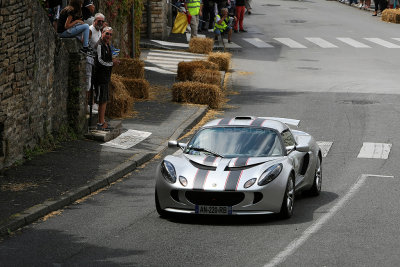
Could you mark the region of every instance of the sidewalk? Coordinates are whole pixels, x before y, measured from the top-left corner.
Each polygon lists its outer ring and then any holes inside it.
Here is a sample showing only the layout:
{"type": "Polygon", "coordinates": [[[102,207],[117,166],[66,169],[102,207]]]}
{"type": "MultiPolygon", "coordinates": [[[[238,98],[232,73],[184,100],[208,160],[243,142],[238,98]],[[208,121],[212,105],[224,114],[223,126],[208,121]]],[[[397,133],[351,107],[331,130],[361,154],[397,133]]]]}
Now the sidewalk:
{"type": "MultiPolygon", "coordinates": [[[[200,120],[207,111],[207,107],[198,105],[183,105],[171,102],[171,94],[167,92],[160,95],[154,100],[135,102],[134,109],[137,113],[134,118],[122,119],[122,126],[125,131],[130,129],[139,131],[150,132],[150,137],[128,149],[121,149],[105,146],[99,142],[87,140],[78,140],[64,143],[55,151],[38,156],[20,166],[5,171],[0,177],[0,236],[5,235],[35,221],[45,215],[61,208],[112,183],[135,169],[152,158],[167,147],[168,140],[176,139],[200,120]]],[[[146,77],[152,85],[157,84],[170,88],[175,79],[175,75],[162,74],[146,71],[146,77]]]]}

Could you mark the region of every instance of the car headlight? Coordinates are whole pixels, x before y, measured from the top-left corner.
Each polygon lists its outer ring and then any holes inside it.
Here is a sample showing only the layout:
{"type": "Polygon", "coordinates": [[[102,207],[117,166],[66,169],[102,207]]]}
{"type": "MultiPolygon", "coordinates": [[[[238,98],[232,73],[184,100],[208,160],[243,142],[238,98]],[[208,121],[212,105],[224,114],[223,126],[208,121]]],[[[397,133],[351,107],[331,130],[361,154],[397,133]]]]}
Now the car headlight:
{"type": "Polygon", "coordinates": [[[169,162],[164,160],[161,164],[161,172],[163,176],[167,181],[171,183],[175,183],[176,181],[176,172],[174,166],[169,162]]]}
{"type": "Polygon", "coordinates": [[[182,186],[186,187],[188,183],[187,179],[185,177],[181,176],[179,176],[179,180],[182,186]]]}
{"type": "Polygon", "coordinates": [[[249,180],[244,184],[244,188],[246,188],[246,189],[250,187],[255,183],[257,179],[255,178],[253,178],[249,180]]]}
{"type": "Polygon", "coordinates": [[[283,168],[283,166],[280,162],[279,164],[276,164],[268,168],[261,176],[258,182],[258,185],[261,186],[265,185],[269,183],[275,179],[277,177],[278,177],[281,172],[283,168]]]}

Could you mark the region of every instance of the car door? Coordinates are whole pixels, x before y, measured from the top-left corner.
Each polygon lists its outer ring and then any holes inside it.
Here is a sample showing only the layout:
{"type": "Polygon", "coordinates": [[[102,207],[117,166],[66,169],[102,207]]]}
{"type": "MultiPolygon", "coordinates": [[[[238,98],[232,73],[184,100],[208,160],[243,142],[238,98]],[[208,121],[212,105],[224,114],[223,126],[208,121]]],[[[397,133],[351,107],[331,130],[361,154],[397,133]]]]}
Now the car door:
{"type": "Polygon", "coordinates": [[[282,139],[287,150],[288,156],[291,159],[293,163],[294,169],[296,175],[295,179],[297,180],[295,182],[296,186],[303,181],[304,177],[300,174],[300,169],[302,166],[302,160],[305,153],[304,152],[300,152],[295,150],[296,142],[294,137],[290,130],[291,129],[286,129],[281,133],[282,139]]]}

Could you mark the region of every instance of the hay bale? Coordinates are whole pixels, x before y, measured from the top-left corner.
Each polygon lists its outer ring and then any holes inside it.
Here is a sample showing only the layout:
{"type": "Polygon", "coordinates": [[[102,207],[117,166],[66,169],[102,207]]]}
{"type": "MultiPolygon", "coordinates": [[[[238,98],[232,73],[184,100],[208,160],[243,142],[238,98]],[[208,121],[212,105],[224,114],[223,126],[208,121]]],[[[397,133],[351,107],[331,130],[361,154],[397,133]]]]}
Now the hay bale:
{"type": "Polygon", "coordinates": [[[208,56],[208,61],[210,61],[215,63],[219,66],[219,70],[222,71],[229,71],[230,67],[232,53],[222,52],[213,52],[215,53],[210,53],[208,56]]]}
{"type": "Polygon", "coordinates": [[[400,10],[398,9],[385,9],[382,13],[382,20],[388,22],[392,23],[396,23],[399,24],[400,22],[400,10]]]}
{"type": "Polygon", "coordinates": [[[222,76],[220,71],[216,70],[200,69],[196,69],[193,74],[192,81],[197,82],[201,82],[209,84],[213,84],[219,86],[221,86],[221,82],[222,76]]]}
{"type": "Polygon", "coordinates": [[[212,70],[219,70],[219,65],[213,62],[206,60],[198,60],[200,61],[196,61],[194,62],[198,62],[198,63],[203,65],[205,69],[212,70]]]}
{"type": "Polygon", "coordinates": [[[149,95],[150,85],[148,81],[144,79],[135,79],[122,77],[124,78],[121,79],[125,86],[125,87],[129,94],[132,98],[141,99],[148,99],[149,95]]]}
{"type": "Polygon", "coordinates": [[[193,37],[195,38],[191,38],[189,44],[189,51],[193,53],[199,53],[206,54],[213,51],[214,44],[214,40],[210,38],[209,38],[193,37]]]}
{"type": "Polygon", "coordinates": [[[211,108],[218,108],[222,105],[224,100],[223,95],[219,86],[197,82],[192,82],[179,82],[174,84],[172,89],[173,101],[178,102],[182,102],[198,104],[207,104],[211,108]]]}
{"type": "Polygon", "coordinates": [[[143,61],[139,59],[133,58],[121,58],[119,64],[115,64],[113,67],[113,73],[119,75],[123,77],[139,79],[143,79],[144,77],[144,67],[145,65],[143,61]]]}
{"type": "Polygon", "coordinates": [[[131,97],[126,89],[121,76],[113,74],[111,77],[109,96],[110,96],[110,100],[107,105],[106,112],[106,116],[113,117],[122,117],[128,114],[132,109],[133,102],[133,98],[131,97]]]}
{"type": "Polygon", "coordinates": [[[181,81],[190,81],[192,78],[195,69],[205,69],[204,65],[198,61],[193,61],[189,62],[181,62],[178,64],[177,75],[177,79],[181,81]]]}
{"type": "Polygon", "coordinates": [[[203,69],[218,70],[219,66],[215,63],[209,61],[201,60],[195,60],[197,61],[181,62],[178,64],[177,75],[177,79],[181,81],[191,81],[193,77],[193,74],[196,69],[203,69]]]}

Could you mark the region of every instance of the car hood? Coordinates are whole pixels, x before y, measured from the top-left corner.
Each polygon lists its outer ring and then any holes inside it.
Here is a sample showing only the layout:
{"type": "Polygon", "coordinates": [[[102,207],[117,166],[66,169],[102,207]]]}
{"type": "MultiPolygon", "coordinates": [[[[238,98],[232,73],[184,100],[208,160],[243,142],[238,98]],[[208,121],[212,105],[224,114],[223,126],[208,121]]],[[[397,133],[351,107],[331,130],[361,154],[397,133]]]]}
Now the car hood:
{"type": "Polygon", "coordinates": [[[187,189],[202,190],[213,190],[234,191],[244,189],[243,186],[246,181],[253,178],[259,178],[264,171],[269,167],[279,162],[281,162],[284,157],[251,157],[225,158],[202,155],[193,155],[183,154],[178,157],[171,156],[167,156],[166,160],[170,161],[174,165],[177,177],[182,176],[186,178],[188,182],[187,189]]]}

